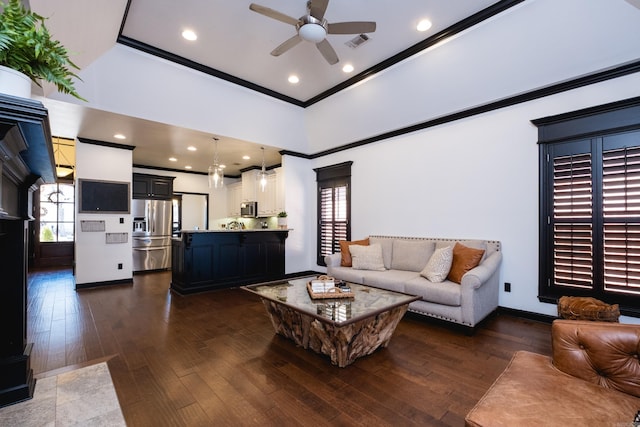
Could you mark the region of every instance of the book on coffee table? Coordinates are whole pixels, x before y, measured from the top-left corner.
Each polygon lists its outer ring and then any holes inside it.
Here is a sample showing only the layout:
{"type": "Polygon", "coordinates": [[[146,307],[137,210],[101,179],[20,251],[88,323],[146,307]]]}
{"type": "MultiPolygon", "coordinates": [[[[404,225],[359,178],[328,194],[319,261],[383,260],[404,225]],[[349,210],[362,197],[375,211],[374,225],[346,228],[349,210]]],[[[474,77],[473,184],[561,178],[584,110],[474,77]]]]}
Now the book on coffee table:
{"type": "Polygon", "coordinates": [[[351,298],[355,296],[349,287],[343,286],[338,286],[334,280],[311,280],[307,285],[307,287],[309,294],[312,299],[342,298],[351,298]]]}

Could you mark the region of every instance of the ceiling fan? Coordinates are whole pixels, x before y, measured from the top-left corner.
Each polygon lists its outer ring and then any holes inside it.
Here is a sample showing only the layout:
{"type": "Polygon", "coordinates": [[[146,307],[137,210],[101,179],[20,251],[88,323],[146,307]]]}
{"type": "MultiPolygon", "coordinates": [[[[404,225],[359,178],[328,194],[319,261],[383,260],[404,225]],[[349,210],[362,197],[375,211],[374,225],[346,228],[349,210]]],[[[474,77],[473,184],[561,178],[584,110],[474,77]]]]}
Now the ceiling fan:
{"type": "Polygon", "coordinates": [[[253,11],[285,23],[292,25],[296,28],[297,34],[290,38],[274,49],[270,54],[274,56],[279,56],[295,46],[303,40],[315,43],[317,48],[328,63],[332,65],[339,62],[338,56],[333,48],[326,38],[327,34],[357,34],[375,32],[377,23],[361,21],[350,22],[328,23],[324,17],[328,4],[329,0],[311,0],[307,2],[307,14],[297,19],[267,7],[251,3],[249,7],[253,11]]]}

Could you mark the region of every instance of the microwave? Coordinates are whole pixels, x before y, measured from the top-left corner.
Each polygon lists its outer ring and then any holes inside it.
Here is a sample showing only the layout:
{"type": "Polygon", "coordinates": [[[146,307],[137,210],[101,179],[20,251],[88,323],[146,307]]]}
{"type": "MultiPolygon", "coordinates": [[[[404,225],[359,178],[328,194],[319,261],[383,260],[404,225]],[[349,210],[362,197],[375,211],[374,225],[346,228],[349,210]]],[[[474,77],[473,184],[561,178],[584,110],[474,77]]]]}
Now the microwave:
{"type": "Polygon", "coordinates": [[[257,202],[242,202],[241,205],[241,217],[249,218],[253,218],[257,217],[257,202]]]}

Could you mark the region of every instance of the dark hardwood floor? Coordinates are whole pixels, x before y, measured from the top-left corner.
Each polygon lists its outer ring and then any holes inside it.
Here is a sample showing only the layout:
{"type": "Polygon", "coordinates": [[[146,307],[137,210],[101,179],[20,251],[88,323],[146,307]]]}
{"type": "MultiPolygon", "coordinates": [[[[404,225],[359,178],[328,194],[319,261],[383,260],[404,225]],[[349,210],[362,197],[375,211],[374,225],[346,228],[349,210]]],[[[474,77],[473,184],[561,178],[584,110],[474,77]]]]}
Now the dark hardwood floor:
{"type": "Polygon", "coordinates": [[[328,358],[297,347],[290,341],[275,334],[261,302],[256,296],[240,289],[231,289],[181,297],[169,292],[170,272],[135,275],[134,284],[75,291],[71,270],[30,272],[28,288],[28,341],[34,343],[32,366],[37,377],[70,366],[86,365],[98,360],[107,361],[128,426],[344,425],[381,425],[463,426],[464,417],[506,366],[515,351],[523,349],[550,355],[550,325],[505,315],[494,315],[471,336],[445,325],[410,315],[401,321],[389,345],[345,368],[333,367],[328,358]]]}

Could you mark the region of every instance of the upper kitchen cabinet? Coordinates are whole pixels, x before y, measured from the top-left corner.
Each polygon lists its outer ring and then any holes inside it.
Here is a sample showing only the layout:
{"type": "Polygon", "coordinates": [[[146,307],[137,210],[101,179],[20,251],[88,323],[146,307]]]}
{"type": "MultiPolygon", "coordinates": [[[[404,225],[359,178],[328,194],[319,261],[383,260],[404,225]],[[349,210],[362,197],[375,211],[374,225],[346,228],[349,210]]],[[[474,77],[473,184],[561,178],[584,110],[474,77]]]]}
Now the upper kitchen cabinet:
{"type": "Polygon", "coordinates": [[[276,216],[279,212],[284,210],[284,192],[282,168],[276,168],[267,177],[267,183],[263,192],[259,187],[257,191],[258,212],[258,216],[263,217],[276,216]]]}
{"type": "Polygon", "coordinates": [[[228,217],[240,217],[240,209],[242,201],[242,192],[243,182],[238,182],[227,185],[227,199],[228,217]]]}
{"type": "Polygon", "coordinates": [[[242,173],[242,202],[252,202],[257,201],[257,192],[258,176],[259,170],[251,170],[242,173]]]}
{"type": "Polygon", "coordinates": [[[175,177],[160,176],[134,173],[133,176],[133,199],[145,199],[170,200],[173,196],[173,181],[175,177]]]}

